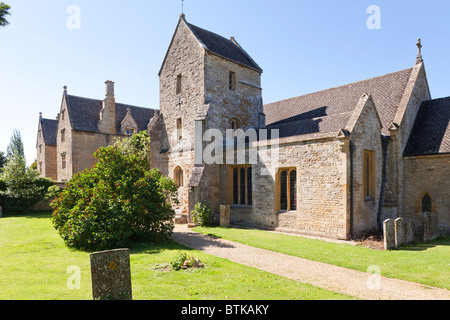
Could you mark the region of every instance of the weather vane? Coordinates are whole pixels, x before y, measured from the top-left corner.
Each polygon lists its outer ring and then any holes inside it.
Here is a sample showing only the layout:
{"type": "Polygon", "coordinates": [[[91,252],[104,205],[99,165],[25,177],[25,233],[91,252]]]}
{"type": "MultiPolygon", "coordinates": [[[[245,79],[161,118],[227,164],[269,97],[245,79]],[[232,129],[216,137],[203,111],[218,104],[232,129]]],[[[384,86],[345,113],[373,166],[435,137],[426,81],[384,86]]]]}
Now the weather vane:
{"type": "Polygon", "coordinates": [[[184,14],[184,0],[182,0],[182,14],[184,14]]]}

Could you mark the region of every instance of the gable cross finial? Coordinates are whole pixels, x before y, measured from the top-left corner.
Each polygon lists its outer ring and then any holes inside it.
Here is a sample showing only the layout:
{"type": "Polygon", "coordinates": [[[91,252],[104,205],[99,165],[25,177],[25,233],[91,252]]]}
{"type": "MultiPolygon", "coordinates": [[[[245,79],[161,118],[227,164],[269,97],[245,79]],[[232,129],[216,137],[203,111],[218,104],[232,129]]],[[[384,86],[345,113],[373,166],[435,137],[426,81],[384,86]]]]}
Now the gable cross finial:
{"type": "Polygon", "coordinates": [[[422,47],[423,47],[421,43],[421,38],[419,38],[416,45],[417,45],[418,51],[417,57],[416,60],[416,64],[418,64],[424,61],[423,60],[423,59],[421,51],[422,47]]]}

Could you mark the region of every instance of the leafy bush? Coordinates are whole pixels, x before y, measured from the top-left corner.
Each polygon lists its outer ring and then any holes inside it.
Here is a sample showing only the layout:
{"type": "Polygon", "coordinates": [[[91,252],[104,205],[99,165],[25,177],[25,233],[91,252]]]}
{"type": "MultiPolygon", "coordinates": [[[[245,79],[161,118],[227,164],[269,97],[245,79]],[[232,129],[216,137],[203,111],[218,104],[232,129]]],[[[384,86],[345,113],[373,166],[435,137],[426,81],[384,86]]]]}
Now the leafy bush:
{"type": "Polygon", "coordinates": [[[211,225],[212,221],[212,212],[208,205],[200,203],[196,203],[198,204],[195,204],[194,209],[191,213],[193,218],[194,223],[204,227],[207,227],[211,225]]]}
{"type": "Polygon", "coordinates": [[[163,176],[157,169],[149,170],[148,159],[140,141],[149,141],[148,133],[140,133],[113,146],[99,149],[94,155],[98,161],[93,167],[75,175],[68,183],[66,187],[51,205],[54,210],[53,221],[55,227],[68,246],[83,250],[100,250],[120,247],[131,241],[157,241],[164,240],[171,236],[174,229],[172,204],[177,202],[177,185],[173,180],[163,176]],[[128,152],[130,147],[134,148],[135,152],[128,152]]]}
{"type": "Polygon", "coordinates": [[[39,177],[40,173],[37,171],[26,167],[25,158],[17,152],[13,156],[2,170],[0,177],[1,181],[0,186],[0,197],[3,198],[0,202],[2,202],[6,210],[13,212],[22,212],[27,210],[35,205],[40,201],[43,200],[49,187],[53,185],[52,180],[45,178],[39,177]]]}
{"type": "Polygon", "coordinates": [[[182,267],[184,263],[187,259],[187,255],[185,253],[181,252],[171,261],[171,265],[174,270],[179,271],[182,267]]]}

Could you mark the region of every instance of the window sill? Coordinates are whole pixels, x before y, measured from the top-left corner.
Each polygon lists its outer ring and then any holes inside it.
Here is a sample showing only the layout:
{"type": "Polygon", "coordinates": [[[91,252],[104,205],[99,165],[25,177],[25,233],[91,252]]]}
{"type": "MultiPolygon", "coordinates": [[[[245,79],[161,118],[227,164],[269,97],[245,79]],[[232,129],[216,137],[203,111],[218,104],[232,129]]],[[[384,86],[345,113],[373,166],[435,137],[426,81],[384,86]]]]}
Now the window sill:
{"type": "Polygon", "coordinates": [[[291,211],[284,210],[280,210],[276,213],[279,214],[297,214],[298,212],[298,210],[289,210],[291,211]]]}
{"type": "Polygon", "coordinates": [[[229,207],[232,209],[247,209],[251,210],[252,209],[252,205],[247,205],[237,204],[233,204],[229,207]]]}

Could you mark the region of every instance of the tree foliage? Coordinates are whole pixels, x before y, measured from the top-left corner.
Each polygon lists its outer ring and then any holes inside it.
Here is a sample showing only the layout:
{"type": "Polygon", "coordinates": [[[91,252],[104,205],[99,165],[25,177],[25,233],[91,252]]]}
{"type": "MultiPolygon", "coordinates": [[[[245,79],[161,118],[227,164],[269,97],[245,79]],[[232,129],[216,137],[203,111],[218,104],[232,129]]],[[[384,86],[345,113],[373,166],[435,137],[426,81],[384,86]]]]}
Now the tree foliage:
{"type": "Polygon", "coordinates": [[[6,210],[13,212],[23,212],[31,208],[44,198],[49,188],[54,183],[49,179],[39,177],[39,172],[30,168],[26,168],[25,158],[15,150],[14,154],[3,169],[0,175],[0,197],[2,197],[2,202],[6,210]]]}
{"type": "Polygon", "coordinates": [[[147,133],[141,133],[106,148],[100,148],[94,155],[97,161],[93,167],[75,175],[67,184],[65,188],[52,204],[54,210],[53,217],[54,226],[69,247],[90,251],[117,248],[125,245],[131,241],[157,241],[166,239],[171,236],[174,226],[173,220],[174,214],[172,204],[177,202],[177,186],[175,181],[164,176],[157,170],[149,168],[146,145],[149,145],[149,138],[147,133]]]}
{"type": "Polygon", "coordinates": [[[9,146],[8,144],[7,149],[7,158],[8,160],[12,158],[16,152],[23,157],[25,157],[24,151],[24,147],[20,131],[18,130],[14,130],[10,140],[9,146]]]}
{"type": "Polygon", "coordinates": [[[10,6],[4,3],[5,2],[0,2],[0,26],[5,26],[9,24],[9,23],[6,19],[6,15],[10,15],[9,9],[10,11],[10,6]]]}

